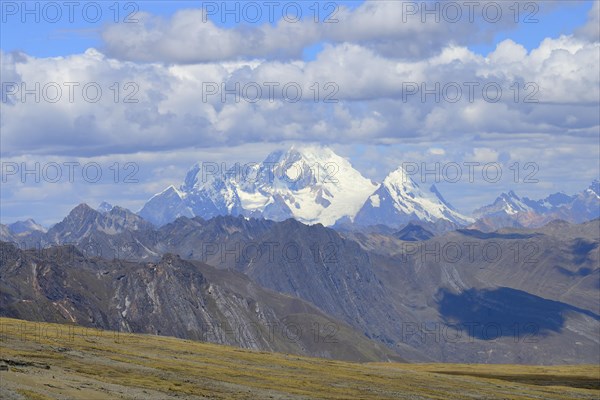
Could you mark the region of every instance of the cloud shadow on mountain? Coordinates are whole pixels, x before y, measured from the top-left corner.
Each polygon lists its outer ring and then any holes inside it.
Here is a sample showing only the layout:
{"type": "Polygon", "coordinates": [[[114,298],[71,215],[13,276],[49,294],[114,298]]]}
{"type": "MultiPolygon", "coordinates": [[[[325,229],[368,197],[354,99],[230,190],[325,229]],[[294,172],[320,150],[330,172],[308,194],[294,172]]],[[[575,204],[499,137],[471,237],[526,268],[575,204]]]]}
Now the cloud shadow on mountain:
{"type": "Polygon", "coordinates": [[[552,332],[560,332],[565,325],[567,314],[572,312],[584,315],[600,321],[600,315],[562,302],[546,299],[523,291],[505,287],[491,289],[469,289],[457,294],[445,289],[438,290],[436,297],[438,309],[447,325],[460,325],[470,327],[465,332],[472,337],[483,340],[487,340],[516,335],[526,335],[530,337],[545,336],[552,332]]]}
{"type": "Polygon", "coordinates": [[[572,242],[571,246],[571,251],[574,256],[573,260],[575,264],[580,265],[587,261],[591,252],[598,247],[598,242],[592,241],[587,241],[581,238],[577,238],[572,242]]]}

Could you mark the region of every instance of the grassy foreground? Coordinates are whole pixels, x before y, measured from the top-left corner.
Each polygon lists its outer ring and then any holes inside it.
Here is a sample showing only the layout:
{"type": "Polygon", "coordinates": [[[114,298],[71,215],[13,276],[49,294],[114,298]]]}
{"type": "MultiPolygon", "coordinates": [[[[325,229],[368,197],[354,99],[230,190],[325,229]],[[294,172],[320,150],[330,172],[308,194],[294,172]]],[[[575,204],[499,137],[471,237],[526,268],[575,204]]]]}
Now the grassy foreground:
{"type": "Polygon", "coordinates": [[[600,399],[600,370],[598,366],[566,366],[550,367],[503,365],[419,364],[376,363],[361,364],[254,351],[172,338],[137,334],[121,334],[72,326],[0,318],[0,358],[9,366],[8,371],[0,371],[0,399],[200,399],[437,399],[460,398],[545,399],[600,399]]]}

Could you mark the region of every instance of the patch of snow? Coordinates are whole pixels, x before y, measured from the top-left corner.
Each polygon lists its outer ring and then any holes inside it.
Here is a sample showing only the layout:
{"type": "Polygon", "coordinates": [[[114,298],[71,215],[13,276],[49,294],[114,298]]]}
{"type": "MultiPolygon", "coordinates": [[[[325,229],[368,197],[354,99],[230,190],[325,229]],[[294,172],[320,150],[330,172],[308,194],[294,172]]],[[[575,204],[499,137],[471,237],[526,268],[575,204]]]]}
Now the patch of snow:
{"type": "Polygon", "coordinates": [[[374,208],[376,208],[380,207],[380,200],[381,202],[379,195],[376,194],[369,197],[371,204],[374,208]]]}

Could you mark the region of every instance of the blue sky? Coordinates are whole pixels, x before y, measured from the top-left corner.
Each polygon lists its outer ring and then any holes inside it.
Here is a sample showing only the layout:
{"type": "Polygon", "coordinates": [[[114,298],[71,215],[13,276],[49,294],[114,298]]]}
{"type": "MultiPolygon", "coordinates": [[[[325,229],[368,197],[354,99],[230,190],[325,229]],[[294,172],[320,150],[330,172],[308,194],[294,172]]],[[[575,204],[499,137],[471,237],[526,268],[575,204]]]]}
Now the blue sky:
{"type": "Polygon", "coordinates": [[[270,24],[265,6],[257,23],[236,23],[231,13],[222,21],[221,1],[79,2],[71,22],[63,5],[59,19],[48,5],[64,2],[26,2],[28,8],[48,11],[36,24],[34,15],[23,15],[22,1],[0,3],[2,106],[0,150],[4,162],[30,165],[57,162],[99,163],[105,172],[100,182],[23,182],[9,178],[0,192],[2,223],[32,217],[47,225],[58,221],[79,202],[95,205],[105,200],[137,211],[146,200],[169,185],[179,185],[187,169],[197,161],[260,162],[270,151],[296,143],[326,144],[345,157],[365,176],[379,182],[402,162],[499,162],[505,165],[533,163],[539,166],[539,185],[517,185],[506,179],[494,186],[465,183],[439,185],[444,197],[465,213],[494,200],[499,193],[513,189],[519,194],[538,199],[556,191],[579,192],[600,175],[598,168],[600,124],[597,108],[600,97],[600,42],[597,28],[600,9],[595,1],[519,2],[518,24],[510,10],[515,1],[502,1],[503,19],[491,23],[477,13],[475,22],[420,21],[418,15],[401,22],[397,9],[422,2],[376,1],[329,1],[279,2],[283,5],[301,4],[302,22],[285,21],[281,7],[275,8],[275,22],[270,24]],[[218,94],[207,100],[202,96],[206,83],[240,84],[271,81],[298,84],[305,92],[300,102],[288,104],[281,95],[273,102],[223,102],[218,94]],[[404,101],[406,81],[425,85],[472,82],[500,85],[504,95],[496,104],[477,96],[474,102],[433,101],[418,94],[404,101]],[[105,93],[97,104],[82,100],[80,91],[74,102],[33,102],[31,96],[7,95],[13,89],[3,84],[61,82],[97,83],[105,93]],[[110,166],[136,164],[138,183],[113,183],[110,166]],[[325,103],[326,83],[335,83],[335,103],[325,103]],[[536,103],[525,102],[525,84],[534,84],[536,103]],[[533,4],[539,5],[533,24],[524,21],[533,4]],[[322,23],[333,10],[340,23],[322,23]],[[94,4],[100,4],[100,18],[92,23],[94,4]],[[203,23],[201,9],[204,4],[210,23],[203,23]],[[124,102],[125,95],[134,93],[135,103],[124,102]],[[319,101],[312,101],[315,85],[319,90],[319,101]],[[138,23],[124,23],[129,13],[138,23]],[[513,100],[515,84],[519,89],[518,101],[513,100]],[[311,22],[318,8],[319,23],[311,22]],[[88,21],[81,13],[86,5],[88,21]],[[577,159],[577,172],[570,166],[577,159]]]}
{"type": "MultiPolygon", "coordinates": [[[[206,3],[217,3],[219,10],[208,18],[218,26],[230,28],[238,25],[233,15],[221,16],[220,2],[184,1],[142,1],[130,2],[137,6],[124,6],[129,2],[121,2],[121,7],[115,7],[113,1],[96,2],[101,5],[101,18],[96,22],[90,23],[80,17],[84,12],[74,8],[75,17],[73,22],[69,21],[66,8],[61,7],[62,17],[53,23],[54,15],[53,10],[48,9],[46,19],[40,7],[40,23],[33,23],[36,15],[27,15],[19,2],[4,2],[0,47],[5,51],[18,50],[37,57],[62,56],[81,53],[91,47],[101,47],[102,43],[100,35],[102,26],[114,23],[115,19],[123,22],[127,16],[133,16],[138,12],[147,12],[158,16],[169,17],[182,8],[193,8],[206,3]],[[8,14],[7,3],[18,3],[16,14],[8,14]],[[26,22],[21,22],[24,17],[26,22]]],[[[493,50],[498,42],[510,38],[523,45],[529,50],[536,47],[545,37],[556,37],[562,34],[570,34],[579,26],[584,24],[593,1],[584,1],[572,0],[555,6],[546,12],[539,12],[535,14],[536,23],[521,23],[514,29],[498,33],[493,40],[471,45],[471,49],[484,55],[493,50]]],[[[334,10],[325,4],[332,3],[339,7],[345,6],[354,9],[363,2],[362,1],[321,1],[318,15],[323,19],[334,10]]],[[[315,13],[314,1],[301,1],[303,18],[314,18],[315,13]]],[[[312,60],[322,48],[322,43],[317,43],[305,49],[304,60],[312,60]]],[[[263,10],[262,17],[256,24],[268,23],[269,19],[267,12],[263,10]]],[[[520,19],[525,19],[531,9],[521,11],[520,19]]],[[[91,21],[95,21],[94,8],[88,10],[91,21]]],[[[274,8],[274,15],[281,17],[283,11],[274,8]]],[[[29,2],[32,11],[34,3],[43,4],[43,2],[29,2]]]]}
{"type": "MultiPolygon", "coordinates": [[[[181,9],[197,8],[203,5],[216,3],[219,10],[208,18],[218,26],[229,28],[240,25],[235,21],[235,15],[222,14],[221,1],[149,1],[121,2],[120,7],[115,7],[113,1],[95,2],[101,6],[101,15],[97,19],[93,8],[88,9],[89,19],[82,18],[83,10],[75,9],[72,23],[67,16],[67,8],[61,7],[62,18],[55,18],[54,10],[48,9],[46,19],[42,11],[43,5],[39,5],[39,23],[34,23],[36,14],[28,15],[18,1],[16,13],[5,4],[3,9],[1,48],[6,51],[18,50],[34,56],[43,57],[61,56],[80,53],[91,47],[101,47],[100,27],[120,20],[122,24],[128,17],[134,19],[137,12],[145,12],[168,18],[181,9]]],[[[302,18],[312,18],[316,15],[324,19],[334,10],[325,4],[332,3],[338,7],[345,6],[353,9],[362,1],[349,1],[323,2],[317,12],[313,1],[301,1],[296,3],[302,5],[302,18]]],[[[262,16],[255,24],[269,23],[270,18],[267,9],[261,9],[262,16]]],[[[280,20],[283,11],[273,8],[274,19],[280,20]]],[[[239,21],[251,25],[248,21],[254,19],[248,10],[248,20],[241,16],[239,21]]],[[[29,10],[35,10],[33,3],[43,4],[43,2],[31,2],[29,10]]],[[[240,6],[240,2],[230,2],[230,7],[240,6]]],[[[314,57],[314,51],[308,51],[307,58],[314,57]]],[[[289,8],[290,15],[294,10],[289,8]]],[[[238,15],[242,14],[241,9],[238,15]]]]}

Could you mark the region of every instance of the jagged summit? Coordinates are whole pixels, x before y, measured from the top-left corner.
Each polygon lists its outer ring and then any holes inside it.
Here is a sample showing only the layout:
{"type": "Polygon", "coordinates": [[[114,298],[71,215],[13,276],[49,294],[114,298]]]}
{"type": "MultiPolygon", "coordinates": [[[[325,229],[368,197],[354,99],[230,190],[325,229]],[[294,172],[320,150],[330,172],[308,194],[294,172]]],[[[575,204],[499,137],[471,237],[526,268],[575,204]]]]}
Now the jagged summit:
{"type": "Polygon", "coordinates": [[[596,196],[600,197],[600,180],[596,179],[592,181],[592,182],[588,188],[587,190],[591,193],[596,195],[596,196]]]}
{"type": "Polygon", "coordinates": [[[501,193],[495,201],[491,204],[480,208],[474,211],[473,215],[477,218],[487,215],[491,215],[501,213],[505,213],[509,215],[513,215],[519,212],[530,211],[532,207],[527,203],[529,199],[522,199],[512,190],[507,193],[501,193]]]}
{"type": "Polygon", "coordinates": [[[378,188],[368,199],[356,216],[355,222],[360,225],[370,225],[381,224],[398,227],[414,220],[432,222],[442,219],[461,225],[470,222],[469,218],[458,213],[441,195],[434,185],[428,190],[423,190],[401,166],[389,174],[378,188]]]}
{"type": "Polygon", "coordinates": [[[138,231],[152,228],[151,224],[138,215],[125,208],[117,206],[112,207],[109,212],[100,212],[95,210],[85,203],[81,203],[70,211],[70,213],[61,221],[48,230],[48,236],[49,242],[57,243],[68,239],[74,242],[79,239],[88,236],[92,231],[102,232],[109,235],[117,234],[126,231],[138,231]]]}

